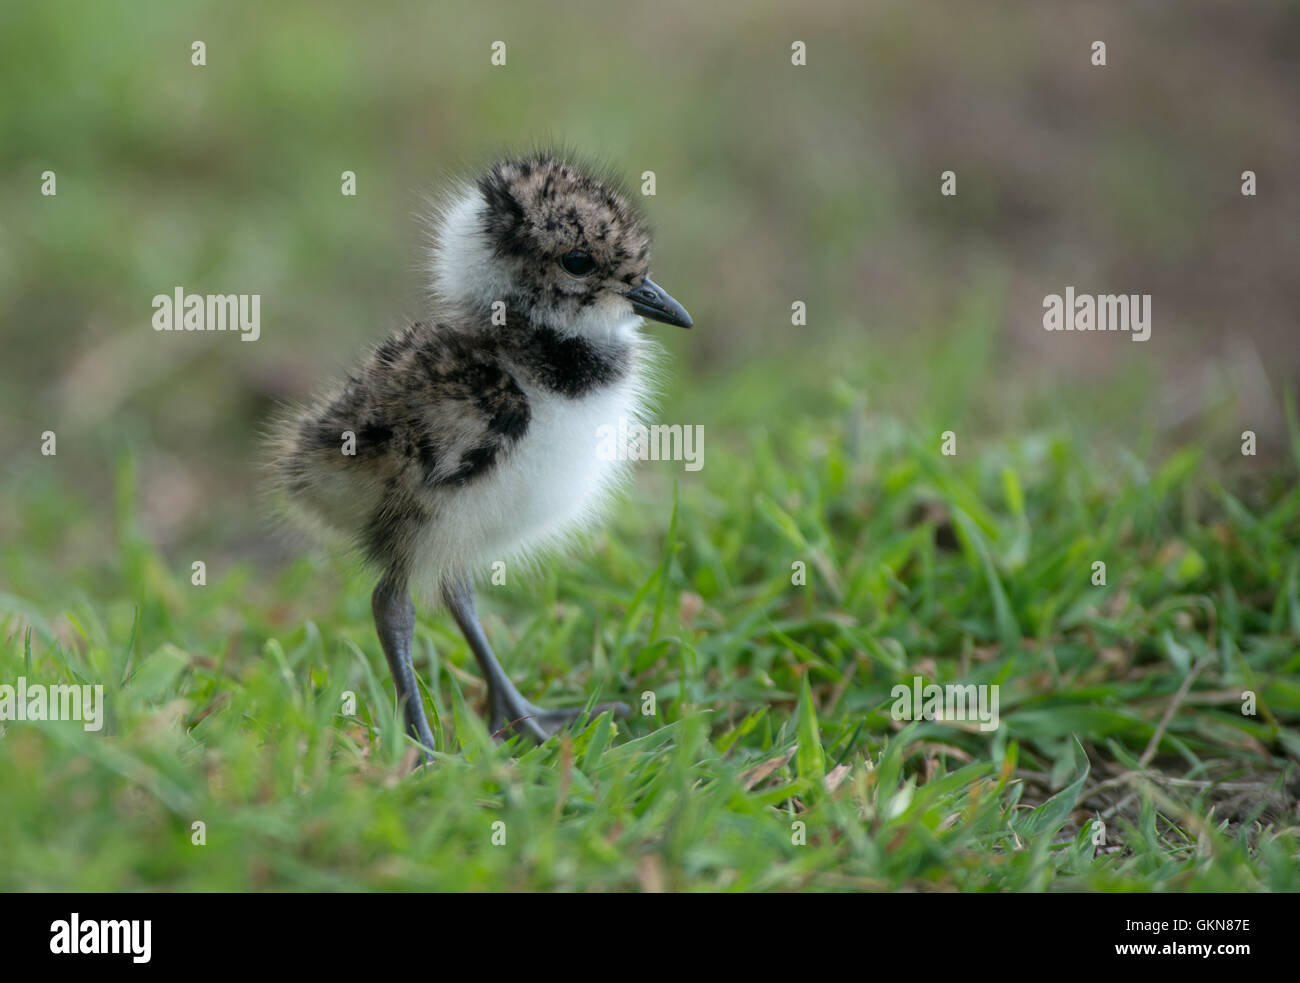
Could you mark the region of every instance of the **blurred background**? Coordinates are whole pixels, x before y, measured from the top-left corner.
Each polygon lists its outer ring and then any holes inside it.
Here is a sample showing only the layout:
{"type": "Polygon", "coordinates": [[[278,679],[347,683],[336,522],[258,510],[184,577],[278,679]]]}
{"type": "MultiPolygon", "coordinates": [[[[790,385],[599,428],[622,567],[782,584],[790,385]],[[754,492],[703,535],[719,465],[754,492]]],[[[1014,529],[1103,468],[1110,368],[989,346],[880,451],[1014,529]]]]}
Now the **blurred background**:
{"type": "MultiPolygon", "coordinates": [[[[672,354],[663,421],[704,424],[710,441],[743,445],[748,429],[845,404],[981,439],[1002,430],[1056,425],[1145,454],[1171,442],[1201,439],[1224,468],[1241,467],[1240,431],[1256,430],[1264,464],[1284,447],[1283,402],[1298,365],[1300,4],[1280,1],[1074,4],[882,2],[609,4],[241,3],[4,3],[0,17],[0,582],[30,593],[109,555],[122,452],[129,451],[146,535],[170,556],[209,555],[274,567],[284,554],[254,508],[258,433],[277,400],[301,398],[420,308],[418,196],[499,151],[556,139],[613,164],[635,188],[643,171],[656,172],[654,274],[695,316],[695,332],[658,331],[672,354]],[[1044,294],[1078,291],[1153,294],[1153,338],[1048,333],[1040,327],[1044,294]],[[180,285],[192,293],[260,293],[262,339],[152,331],[150,298],[180,285]],[[58,432],[57,458],[39,455],[43,430],[58,432]],[[957,172],[957,198],[939,196],[942,171],[957,172]],[[36,542],[45,560],[35,570],[16,553],[36,542]],[[1258,174],[1258,197],[1242,197],[1240,174],[1258,174]],[[57,172],[57,197],[39,194],[44,170],[57,172]],[[344,170],[357,173],[357,196],[339,194],[344,170]],[[1107,67],[1090,64],[1093,41],[1107,43],[1107,67]],[[793,301],[807,302],[807,326],[790,324],[793,301]],[[206,42],[206,67],[191,66],[192,41],[206,42]],[[490,65],[492,42],[506,42],[507,65],[490,65]],[[806,42],[807,66],[791,65],[792,42],[806,42]]],[[[706,470],[678,481],[726,481],[706,470]]]]}

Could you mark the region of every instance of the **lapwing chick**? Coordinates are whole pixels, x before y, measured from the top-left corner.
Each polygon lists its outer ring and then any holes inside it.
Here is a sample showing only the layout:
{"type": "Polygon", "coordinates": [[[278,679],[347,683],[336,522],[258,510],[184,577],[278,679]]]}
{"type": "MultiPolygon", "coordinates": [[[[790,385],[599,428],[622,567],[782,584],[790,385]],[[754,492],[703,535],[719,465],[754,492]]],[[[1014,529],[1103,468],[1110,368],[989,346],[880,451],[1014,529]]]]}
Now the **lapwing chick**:
{"type": "MultiPolygon", "coordinates": [[[[649,277],[650,237],[645,221],[613,180],[552,154],[498,160],[476,179],[449,189],[430,215],[429,269],[435,290],[427,317],[386,339],[340,386],[279,424],[273,438],[275,484],[283,499],[315,528],[341,536],[377,573],[371,608],[408,731],[427,757],[434,746],[412,664],[413,592],[446,603],[487,681],[490,728],[547,739],[582,711],[536,707],[516,689],[494,655],[476,614],[474,584],[498,561],[521,561],[546,553],[593,525],[628,464],[609,453],[598,435],[645,415],[653,343],[639,334],[643,318],[688,328],[693,324],[685,309],[649,277]]],[[[605,703],[594,710],[628,714],[625,703],[605,703]]]]}

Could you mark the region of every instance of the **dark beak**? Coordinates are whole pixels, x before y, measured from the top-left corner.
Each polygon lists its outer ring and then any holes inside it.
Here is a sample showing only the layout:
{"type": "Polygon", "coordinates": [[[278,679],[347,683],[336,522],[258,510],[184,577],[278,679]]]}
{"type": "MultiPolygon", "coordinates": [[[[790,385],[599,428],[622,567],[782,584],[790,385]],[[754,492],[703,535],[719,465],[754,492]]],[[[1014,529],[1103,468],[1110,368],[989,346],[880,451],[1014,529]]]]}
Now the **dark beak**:
{"type": "Polygon", "coordinates": [[[693,322],[687,311],[671,296],[647,276],[641,285],[625,293],[635,312],[649,319],[684,328],[692,328],[693,322]]]}

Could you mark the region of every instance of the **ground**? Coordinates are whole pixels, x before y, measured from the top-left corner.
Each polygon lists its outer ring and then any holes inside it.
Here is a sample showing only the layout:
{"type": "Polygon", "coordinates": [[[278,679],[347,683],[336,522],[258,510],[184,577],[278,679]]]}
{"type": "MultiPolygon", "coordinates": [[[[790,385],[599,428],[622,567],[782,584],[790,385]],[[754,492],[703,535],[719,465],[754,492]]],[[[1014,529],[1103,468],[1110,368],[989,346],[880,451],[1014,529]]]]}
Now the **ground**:
{"type": "MultiPolygon", "coordinates": [[[[868,413],[846,393],[840,411],[708,449],[707,468],[728,478],[709,487],[654,481],[606,533],[543,574],[484,590],[488,634],[527,695],[559,704],[622,695],[639,711],[627,724],[604,718],[541,747],[493,742],[476,713],[485,694],[467,650],[445,613],[420,617],[417,660],[442,744],[436,765],[410,775],[414,751],[401,737],[383,660],[369,620],[366,578],[313,554],[271,581],[240,568],[201,586],[139,537],[130,457],[119,462],[118,551],[78,602],[60,610],[11,594],[0,597],[11,667],[43,681],[105,680],[109,720],[98,735],[75,725],[7,725],[0,779],[3,887],[11,889],[551,889],[1296,890],[1300,883],[1295,804],[1300,734],[1300,560],[1294,546],[1300,494],[1293,480],[1260,481],[1245,498],[1206,476],[1201,453],[1185,449],[1148,464],[1126,453],[1090,462],[1066,435],[1035,433],[942,454],[940,437],[868,413]],[[1000,683],[1001,727],[892,719],[893,685],[932,682],[1000,683]],[[1243,692],[1257,695],[1255,714],[1243,714],[1243,692]],[[1095,585],[1094,561],[1106,563],[1105,586],[1095,585]]],[[[49,503],[31,503],[35,528],[50,522],[49,503]]]]}

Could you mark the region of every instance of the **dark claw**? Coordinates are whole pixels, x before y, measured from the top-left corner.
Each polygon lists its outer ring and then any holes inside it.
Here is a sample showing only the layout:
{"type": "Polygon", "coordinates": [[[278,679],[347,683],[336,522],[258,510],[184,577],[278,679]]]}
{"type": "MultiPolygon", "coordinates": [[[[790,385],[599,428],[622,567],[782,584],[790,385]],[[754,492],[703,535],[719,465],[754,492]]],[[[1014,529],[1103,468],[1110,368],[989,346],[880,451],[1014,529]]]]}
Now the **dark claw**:
{"type": "MultiPolygon", "coordinates": [[[[490,728],[495,736],[505,736],[512,730],[521,733],[526,733],[540,744],[557,733],[583,714],[585,707],[553,709],[543,709],[526,702],[523,706],[511,707],[509,701],[505,699],[498,701],[494,694],[489,704],[502,704],[492,712],[490,728]]],[[[631,712],[627,704],[619,701],[596,704],[592,709],[589,719],[594,719],[604,712],[612,712],[615,717],[627,719],[631,712]]]]}

